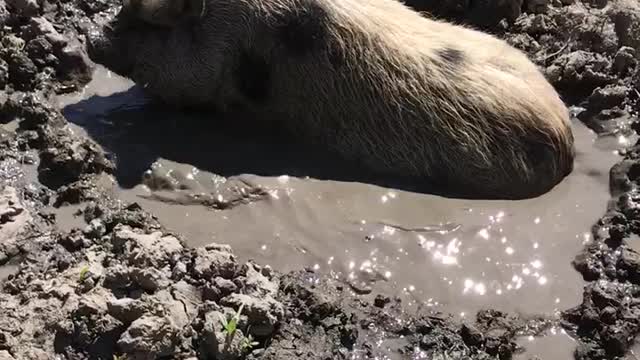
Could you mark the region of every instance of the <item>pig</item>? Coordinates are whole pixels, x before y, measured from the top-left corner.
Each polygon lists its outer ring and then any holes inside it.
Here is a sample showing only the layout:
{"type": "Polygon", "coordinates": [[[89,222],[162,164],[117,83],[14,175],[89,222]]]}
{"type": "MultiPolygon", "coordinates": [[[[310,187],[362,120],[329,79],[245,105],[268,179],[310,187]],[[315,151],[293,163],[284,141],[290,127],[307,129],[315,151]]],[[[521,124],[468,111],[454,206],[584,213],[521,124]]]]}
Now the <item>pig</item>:
{"type": "Polygon", "coordinates": [[[294,138],[331,151],[380,175],[416,180],[427,188],[444,189],[452,196],[492,199],[520,199],[537,197],[551,190],[572,171],[575,152],[569,111],[557,92],[525,54],[495,36],[467,27],[428,17],[394,0],[125,0],[116,16],[103,26],[95,26],[87,33],[89,57],[116,73],[133,80],[154,97],[175,107],[210,109],[230,113],[237,111],[252,114],[252,120],[281,128],[294,138]]]}

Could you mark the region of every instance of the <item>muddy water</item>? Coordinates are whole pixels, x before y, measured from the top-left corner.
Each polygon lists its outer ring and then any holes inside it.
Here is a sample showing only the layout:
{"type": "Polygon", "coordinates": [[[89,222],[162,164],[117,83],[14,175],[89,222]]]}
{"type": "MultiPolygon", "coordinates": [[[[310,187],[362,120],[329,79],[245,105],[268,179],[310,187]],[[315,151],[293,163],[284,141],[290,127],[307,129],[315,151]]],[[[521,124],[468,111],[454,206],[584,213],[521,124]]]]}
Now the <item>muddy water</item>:
{"type": "Polygon", "coordinates": [[[514,360],[528,360],[532,359],[549,360],[562,360],[573,359],[573,352],[577,342],[567,334],[564,329],[557,327],[551,327],[544,336],[536,337],[530,336],[519,339],[518,344],[524,348],[524,352],[515,356],[514,360]]]}
{"type": "MultiPolygon", "coordinates": [[[[226,121],[214,117],[203,119],[165,110],[152,110],[139,91],[128,82],[99,68],[94,79],[83,94],[59,99],[67,118],[113,154],[118,164],[116,194],[124,200],[137,202],[154,214],[168,227],[185,235],[189,244],[195,246],[213,242],[229,243],[240,257],[253,259],[284,271],[297,269],[304,266],[347,279],[356,291],[404,295],[438,309],[463,316],[485,307],[528,313],[551,313],[580,303],[583,281],[569,263],[589,238],[591,225],[603,214],[608,198],[608,171],[618,158],[614,151],[626,142],[624,138],[597,138],[592,132],[577,121],[573,125],[578,151],[574,172],[553,190],[538,198],[519,201],[487,201],[452,199],[372,184],[351,174],[340,176],[351,168],[320,154],[239,130],[228,132],[216,130],[226,121]]],[[[251,128],[251,123],[238,120],[241,128],[251,128]]]]}

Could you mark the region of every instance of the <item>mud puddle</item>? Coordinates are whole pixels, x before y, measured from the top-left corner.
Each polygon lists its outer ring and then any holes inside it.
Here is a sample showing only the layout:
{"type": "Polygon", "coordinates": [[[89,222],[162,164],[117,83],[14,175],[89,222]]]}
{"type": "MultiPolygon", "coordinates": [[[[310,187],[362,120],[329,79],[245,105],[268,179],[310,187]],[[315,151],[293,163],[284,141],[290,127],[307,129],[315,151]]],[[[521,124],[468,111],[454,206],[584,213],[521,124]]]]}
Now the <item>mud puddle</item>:
{"type": "Polygon", "coordinates": [[[591,225],[604,213],[608,199],[609,169],[619,158],[614,151],[627,143],[625,137],[601,139],[576,120],[574,124],[578,153],[574,172],[549,193],[538,198],[519,201],[485,201],[453,199],[372,185],[334,174],[349,167],[336,163],[313,162],[323,157],[267,139],[215,131],[216,118],[207,119],[207,132],[197,130],[204,120],[177,113],[147,110],[142,94],[128,82],[99,67],[92,83],[81,94],[59,99],[67,118],[113,154],[118,164],[116,193],[123,201],[136,201],[168,227],[184,235],[191,246],[198,246],[212,242],[229,243],[241,258],[250,258],[283,271],[296,270],[303,266],[349,279],[355,291],[403,295],[437,309],[466,317],[485,307],[525,313],[552,313],[579,304],[584,283],[570,263],[589,238],[591,225]],[[316,176],[318,168],[335,171],[325,176],[316,176]]]}
{"type": "Polygon", "coordinates": [[[514,356],[514,360],[528,360],[532,359],[551,360],[559,360],[572,359],[574,349],[576,345],[576,341],[567,334],[562,328],[556,327],[552,327],[544,335],[539,337],[529,336],[521,338],[517,343],[526,350],[514,356]]]}

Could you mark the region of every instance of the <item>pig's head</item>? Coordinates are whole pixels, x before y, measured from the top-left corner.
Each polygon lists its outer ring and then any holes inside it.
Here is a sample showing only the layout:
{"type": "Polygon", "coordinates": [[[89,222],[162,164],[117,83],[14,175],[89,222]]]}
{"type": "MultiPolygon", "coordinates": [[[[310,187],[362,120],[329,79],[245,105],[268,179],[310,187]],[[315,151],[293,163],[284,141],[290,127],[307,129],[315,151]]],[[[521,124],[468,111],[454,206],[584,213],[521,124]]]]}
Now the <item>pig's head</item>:
{"type": "Polygon", "coordinates": [[[207,7],[207,0],[123,0],[122,9],[109,23],[92,27],[87,33],[89,55],[93,61],[103,65],[119,75],[130,78],[139,85],[144,87],[149,94],[174,105],[205,105],[215,91],[222,73],[223,52],[229,40],[223,36],[225,24],[220,22],[207,7]]]}

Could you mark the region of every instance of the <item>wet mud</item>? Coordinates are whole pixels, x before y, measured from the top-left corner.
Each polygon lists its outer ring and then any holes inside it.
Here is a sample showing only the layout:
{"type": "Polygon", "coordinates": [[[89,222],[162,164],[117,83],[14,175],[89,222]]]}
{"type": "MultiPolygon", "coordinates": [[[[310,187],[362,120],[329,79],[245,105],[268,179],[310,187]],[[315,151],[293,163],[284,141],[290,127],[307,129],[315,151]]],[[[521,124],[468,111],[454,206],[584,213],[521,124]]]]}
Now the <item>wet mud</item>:
{"type": "Polygon", "coordinates": [[[578,152],[575,171],[552,191],[538,198],[514,202],[453,199],[417,191],[410,184],[383,179],[283,137],[275,130],[252,125],[249,120],[174,111],[152,102],[137,88],[89,61],[83,49],[83,29],[116,10],[116,2],[45,2],[0,0],[0,122],[0,179],[0,359],[342,359],[514,359],[633,359],[638,352],[634,340],[640,329],[640,206],[636,115],[640,93],[638,59],[640,8],[634,1],[553,2],[540,1],[456,2],[412,2],[413,7],[485,28],[527,52],[572,107],[578,152]]]}
{"type": "Polygon", "coordinates": [[[127,81],[99,67],[82,94],[60,97],[58,101],[67,119],[119,159],[113,191],[119,199],[137,203],[156,216],[166,227],[186,236],[189,246],[201,246],[213,241],[229,243],[243,259],[252,259],[285,272],[307,267],[344,279],[361,292],[379,292],[406,297],[410,301],[425,303],[434,309],[465,316],[488,306],[505,311],[550,314],[579,302],[583,281],[571,266],[572,257],[590,237],[590,228],[603,212],[609,199],[608,172],[619,158],[616,152],[634,139],[623,136],[598,137],[576,118],[574,126],[578,152],[575,171],[552,192],[536,199],[521,201],[486,201],[454,199],[368,184],[365,179],[346,180],[333,173],[322,172],[307,154],[312,151],[283,138],[267,144],[265,137],[247,138],[244,132],[217,134],[214,129],[203,138],[191,129],[178,130],[175,125],[199,121],[197,117],[169,111],[149,111],[149,102],[127,81]],[[263,162],[280,158],[283,146],[291,149],[286,168],[270,165],[267,173],[257,169],[263,162]],[[140,128],[139,118],[153,121],[157,130],[149,135],[147,122],[140,128]],[[127,159],[142,160],[141,152],[149,154],[146,167],[127,159]],[[221,163],[219,156],[230,159],[221,163]],[[110,87],[115,94],[106,94],[110,87]]]}

